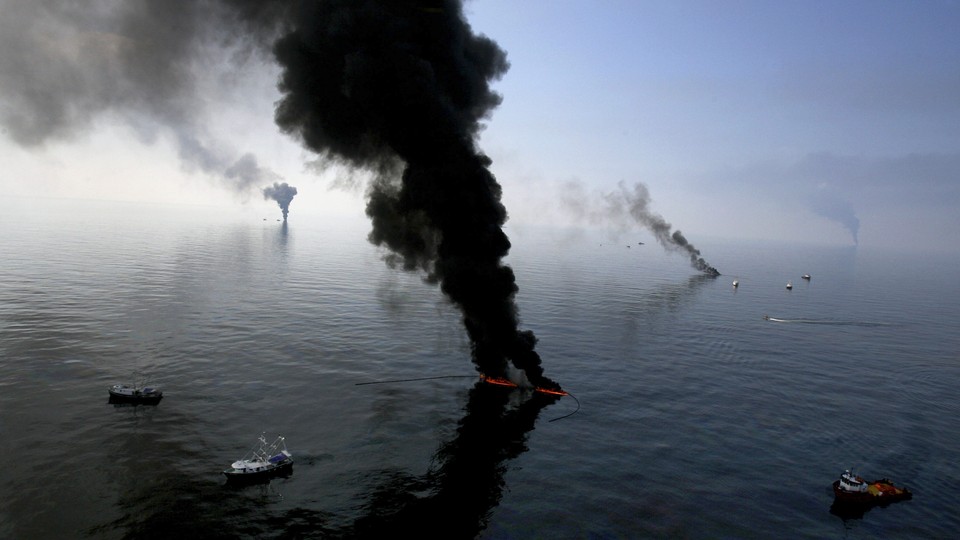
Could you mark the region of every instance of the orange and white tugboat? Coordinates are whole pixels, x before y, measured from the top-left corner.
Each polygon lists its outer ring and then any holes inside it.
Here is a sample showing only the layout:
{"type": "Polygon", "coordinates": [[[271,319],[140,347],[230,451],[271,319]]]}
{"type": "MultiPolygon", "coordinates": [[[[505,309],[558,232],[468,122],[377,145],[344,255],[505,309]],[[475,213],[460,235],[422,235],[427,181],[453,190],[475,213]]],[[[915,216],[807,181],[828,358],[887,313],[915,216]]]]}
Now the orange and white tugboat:
{"type": "Polygon", "coordinates": [[[895,486],[890,480],[885,478],[868,482],[859,476],[853,474],[850,470],[846,470],[837,481],[832,484],[835,497],[835,503],[846,505],[861,506],[883,505],[912,498],[912,494],[908,488],[895,486]]]}

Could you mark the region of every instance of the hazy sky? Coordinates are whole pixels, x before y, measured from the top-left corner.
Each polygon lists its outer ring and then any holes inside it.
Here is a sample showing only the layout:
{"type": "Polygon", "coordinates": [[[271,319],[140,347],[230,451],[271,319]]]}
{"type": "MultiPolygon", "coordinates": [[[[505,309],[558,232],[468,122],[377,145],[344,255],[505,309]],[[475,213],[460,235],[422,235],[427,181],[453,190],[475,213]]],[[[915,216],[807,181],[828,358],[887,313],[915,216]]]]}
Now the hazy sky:
{"type": "MultiPolygon", "coordinates": [[[[495,40],[506,53],[511,68],[494,86],[504,100],[487,121],[479,145],[490,157],[512,222],[588,223],[602,207],[603,195],[642,182],[650,190],[650,207],[697,244],[700,237],[758,238],[843,245],[902,246],[960,251],[960,2],[949,0],[899,1],[548,1],[478,0],[466,3],[465,14],[474,31],[495,40]]],[[[243,206],[265,213],[279,210],[258,191],[273,181],[287,181],[299,189],[289,211],[292,224],[299,214],[364,214],[363,177],[322,162],[276,128],[273,117],[278,70],[269,57],[224,38],[245,34],[241,24],[206,35],[190,23],[190,1],[101,0],[78,4],[45,0],[0,0],[0,188],[7,197],[56,196],[243,206]],[[119,10],[181,10],[184,16],[118,17],[119,10]],[[186,62],[170,63],[181,51],[153,43],[200,44],[186,62]],[[141,69],[132,75],[117,64],[134,50],[141,69]]]]}

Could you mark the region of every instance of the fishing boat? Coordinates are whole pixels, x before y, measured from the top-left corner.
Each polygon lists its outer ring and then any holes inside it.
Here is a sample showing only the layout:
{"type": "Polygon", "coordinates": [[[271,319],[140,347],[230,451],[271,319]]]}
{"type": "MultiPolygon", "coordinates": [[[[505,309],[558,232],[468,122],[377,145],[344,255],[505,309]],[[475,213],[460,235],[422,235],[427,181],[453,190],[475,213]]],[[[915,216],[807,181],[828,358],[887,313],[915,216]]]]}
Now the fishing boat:
{"type": "Polygon", "coordinates": [[[732,283],[732,285],[735,289],[736,288],[739,286],[739,282],[736,278],[732,283]]]}
{"type": "Polygon", "coordinates": [[[839,479],[833,482],[833,489],[836,503],[848,505],[872,505],[877,504],[884,505],[888,503],[904,500],[911,499],[912,495],[909,489],[896,486],[887,478],[868,482],[846,469],[839,479]]]}
{"type": "Polygon", "coordinates": [[[786,287],[787,290],[791,290],[793,287],[792,282],[787,282],[786,287]]]}
{"type": "Polygon", "coordinates": [[[804,274],[800,277],[805,280],[810,280],[811,278],[810,274],[804,274]]]}
{"type": "Polygon", "coordinates": [[[293,460],[291,453],[287,450],[284,437],[278,436],[272,443],[268,443],[262,433],[256,445],[245,455],[240,459],[232,463],[230,468],[222,471],[229,481],[256,481],[265,480],[278,475],[287,474],[292,471],[293,460]]]}
{"type": "Polygon", "coordinates": [[[162,398],[163,394],[160,388],[151,386],[147,386],[141,382],[133,385],[123,384],[115,384],[109,388],[109,401],[115,403],[154,404],[158,403],[162,398]]]}

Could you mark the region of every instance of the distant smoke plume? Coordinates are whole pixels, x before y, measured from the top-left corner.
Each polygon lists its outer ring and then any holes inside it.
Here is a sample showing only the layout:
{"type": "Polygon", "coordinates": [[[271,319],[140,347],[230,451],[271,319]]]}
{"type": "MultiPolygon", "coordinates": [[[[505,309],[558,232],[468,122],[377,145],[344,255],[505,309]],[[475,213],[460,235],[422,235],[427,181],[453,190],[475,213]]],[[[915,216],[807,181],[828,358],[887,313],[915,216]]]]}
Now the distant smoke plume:
{"type": "Polygon", "coordinates": [[[858,235],[860,224],[859,218],[856,215],[852,205],[849,201],[824,191],[819,191],[811,197],[810,201],[813,212],[823,217],[836,222],[842,225],[851,233],[854,244],[858,246],[858,235]]]}
{"type": "Polygon", "coordinates": [[[289,206],[293,198],[297,193],[297,189],[285,183],[276,183],[263,189],[262,192],[265,199],[271,199],[277,202],[282,211],[283,218],[286,222],[289,210],[289,206]]]}
{"type": "Polygon", "coordinates": [[[629,215],[629,220],[648,229],[662,246],[669,250],[682,252],[689,257],[691,265],[697,270],[714,277],[719,276],[720,272],[707,263],[701,256],[700,251],[690,244],[679,230],[671,232],[672,226],[662,217],[648,208],[651,200],[648,189],[644,184],[637,182],[630,190],[624,182],[619,182],[617,191],[600,194],[601,203],[591,205],[589,198],[578,184],[568,183],[564,199],[565,206],[582,217],[586,217],[593,222],[608,222],[618,225],[622,228],[629,224],[624,221],[629,215]]]}
{"type": "Polygon", "coordinates": [[[901,183],[904,177],[913,177],[923,181],[926,172],[934,172],[934,178],[940,174],[936,167],[929,169],[930,164],[937,164],[939,160],[920,159],[914,154],[905,159],[889,160],[869,160],[862,158],[822,152],[809,154],[795,165],[791,172],[797,179],[794,183],[806,187],[808,192],[804,198],[813,213],[839,224],[850,232],[853,242],[857,246],[860,221],[850,200],[851,196],[861,199],[866,194],[883,190],[887,182],[901,183]]]}

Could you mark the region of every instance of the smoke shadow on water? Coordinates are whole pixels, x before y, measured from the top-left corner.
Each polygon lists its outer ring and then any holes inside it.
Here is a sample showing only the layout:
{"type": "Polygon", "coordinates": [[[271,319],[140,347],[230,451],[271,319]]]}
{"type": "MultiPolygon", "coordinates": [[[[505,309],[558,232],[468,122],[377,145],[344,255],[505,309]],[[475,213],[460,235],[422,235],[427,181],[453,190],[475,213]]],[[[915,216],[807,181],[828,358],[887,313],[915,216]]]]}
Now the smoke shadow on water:
{"type": "MultiPolygon", "coordinates": [[[[383,538],[402,532],[421,533],[426,530],[441,538],[474,538],[485,529],[493,511],[499,504],[506,484],[507,463],[527,451],[527,435],[533,430],[541,411],[560,397],[499,387],[478,382],[471,390],[454,438],[440,444],[428,471],[420,475],[386,468],[366,475],[370,485],[361,489],[365,500],[354,506],[358,513],[346,516],[300,506],[280,511],[272,510],[269,500],[281,499],[285,482],[297,482],[296,463],[291,477],[271,479],[269,483],[238,488],[226,482],[214,483],[208,477],[198,478],[178,470],[176,460],[192,454],[188,450],[168,448],[162,453],[171,456],[157,464],[162,472],[128,482],[119,490],[117,508],[122,515],[86,530],[87,535],[102,536],[143,539],[180,537],[227,538],[383,538]]],[[[126,477],[135,478],[132,470],[126,477]]]]}
{"type": "Polygon", "coordinates": [[[435,466],[421,477],[394,478],[372,490],[373,496],[365,508],[366,515],[357,520],[347,537],[384,537],[398,531],[423,531],[426,523],[434,534],[446,538],[474,538],[485,528],[492,511],[499,504],[505,484],[506,463],[527,451],[526,436],[533,429],[540,412],[560,398],[536,392],[529,395],[526,400],[515,406],[511,404],[517,390],[505,389],[478,382],[470,392],[464,416],[459,423],[456,437],[440,447],[434,457],[435,466]],[[428,494],[418,498],[417,493],[428,494]]]}

